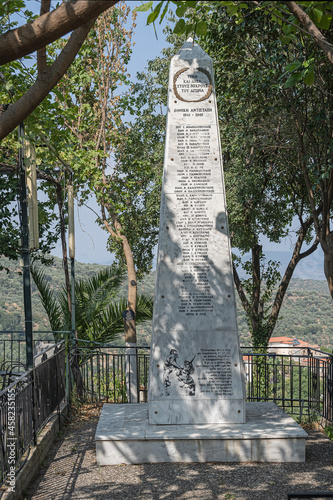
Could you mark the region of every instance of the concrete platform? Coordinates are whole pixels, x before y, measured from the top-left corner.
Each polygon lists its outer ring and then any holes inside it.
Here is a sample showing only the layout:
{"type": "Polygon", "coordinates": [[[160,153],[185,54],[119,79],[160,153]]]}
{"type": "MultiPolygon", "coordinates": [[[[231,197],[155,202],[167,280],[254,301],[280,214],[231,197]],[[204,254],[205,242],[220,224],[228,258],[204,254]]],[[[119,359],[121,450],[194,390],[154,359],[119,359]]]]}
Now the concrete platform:
{"type": "Polygon", "coordinates": [[[296,422],[273,403],[246,403],[247,420],[245,424],[211,424],[189,425],[148,425],[148,404],[104,404],[95,435],[97,459],[98,464],[105,465],[180,462],[281,462],[305,462],[305,441],[308,435],[296,422]]]}

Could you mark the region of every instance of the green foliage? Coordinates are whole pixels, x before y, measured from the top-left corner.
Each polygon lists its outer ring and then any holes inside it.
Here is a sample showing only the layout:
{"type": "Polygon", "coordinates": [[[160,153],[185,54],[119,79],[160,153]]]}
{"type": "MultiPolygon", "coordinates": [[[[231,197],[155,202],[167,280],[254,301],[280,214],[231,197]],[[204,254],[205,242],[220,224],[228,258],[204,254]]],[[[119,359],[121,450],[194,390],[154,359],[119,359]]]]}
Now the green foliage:
{"type": "Polygon", "coordinates": [[[8,257],[16,260],[18,256],[18,241],[20,237],[20,232],[15,219],[17,218],[17,211],[14,203],[16,200],[16,179],[11,176],[8,177],[3,175],[1,178],[0,203],[0,255],[5,255],[8,257]]]}
{"type": "MultiPolygon", "coordinates": [[[[118,219],[130,245],[135,261],[138,279],[151,270],[153,257],[158,235],[161,182],[163,165],[165,118],[162,114],[154,114],[148,106],[136,118],[135,122],[124,127],[124,134],[128,138],[115,154],[115,159],[119,160],[117,169],[113,176],[112,190],[108,190],[108,199],[113,205],[118,207],[118,219]]],[[[110,236],[108,243],[109,250],[115,254],[119,263],[125,266],[125,258],[122,247],[122,242],[110,236]]],[[[143,99],[144,91],[137,87],[137,94],[134,94],[137,103],[143,99]]]]}
{"type": "MultiPolygon", "coordinates": [[[[248,24],[258,13],[265,23],[271,21],[275,24],[278,30],[278,38],[281,44],[289,49],[289,45],[300,42],[305,46],[309,44],[310,33],[300,26],[299,22],[291,13],[283,2],[246,3],[241,0],[237,1],[214,1],[206,2],[181,0],[183,1],[174,2],[177,6],[175,13],[178,18],[175,23],[173,32],[178,35],[205,37],[212,27],[210,18],[215,12],[223,10],[225,15],[237,26],[248,24]]],[[[296,55],[294,63],[298,67],[292,67],[288,63],[285,67],[285,75],[287,79],[285,83],[285,88],[293,87],[302,80],[306,85],[313,85],[315,78],[315,72],[317,64],[310,51],[304,56],[296,55]],[[302,71],[294,71],[300,67],[302,67],[302,71]]],[[[321,2],[294,2],[305,11],[318,29],[324,31],[323,38],[331,28],[333,10],[331,2],[327,1],[321,2]]],[[[157,19],[164,4],[163,14],[170,5],[170,1],[165,1],[157,4],[147,18],[147,24],[153,23],[157,19]]],[[[139,12],[145,12],[152,8],[152,2],[148,2],[135,10],[139,12]]],[[[265,28],[262,24],[259,28],[262,34],[265,28]]],[[[318,38],[313,37],[315,44],[318,38]]]]}
{"type": "Polygon", "coordinates": [[[328,438],[333,441],[333,426],[331,425],[329,425],[325,427],[324,431],[328,438]]]}
{"type": "Polygon", "coordinates": [[[101,394],[103,398],[107,399],[108,402],[115,403],[127,403],[126,377],[124,370],[115,370],[109,374],[104,376],[100,374],[93,376],[93,385],[98,388],[98,394],[101,394]]]}
{"type": "MultiPolygon", "coordinates": [[[[120,271],[116,272],[108,268],[101,271],[96,275],[86,280],[80,279],[75,282],[75,313],[77,337],[80,340],[86,340],[104,343],[110,342],[123,332],[123,322],[122,313],[127,307],[127,300],[115,298],[124,277],[120,271]]],[[[68,305],[67,289],[63,287],[56,295],[51,288],[42,270],[32,267],[31,272],[35,283],[41,296],[42,302],[49,319],[52,329],[56,332],[71,331],[71,316],[68,305]]],[[[136,320],[138,322],[152,317],[152,311],[153,303],[151,298],[144,296],[139,296],[137,301],[136,320]]],[[[55,335],[57,340],[63,337],[61,333],[55,335]]]]}

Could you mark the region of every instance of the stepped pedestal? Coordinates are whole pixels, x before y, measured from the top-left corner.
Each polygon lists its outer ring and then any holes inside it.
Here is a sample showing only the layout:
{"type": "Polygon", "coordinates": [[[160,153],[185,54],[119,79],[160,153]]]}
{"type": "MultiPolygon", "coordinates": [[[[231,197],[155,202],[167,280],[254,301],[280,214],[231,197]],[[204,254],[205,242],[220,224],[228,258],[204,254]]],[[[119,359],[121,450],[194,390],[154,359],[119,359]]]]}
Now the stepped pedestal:
{"type": "Polygon", "coordinates": [[[104,404],[101,416],[96,433],[97,462],[104,465],[176,462],[304,462],[306,433],[293,419],[284,413],[273,403],[246,403],[247,421],[243,424],[149,425],[148,420],[148,404],[122,405],[104,404]]]}

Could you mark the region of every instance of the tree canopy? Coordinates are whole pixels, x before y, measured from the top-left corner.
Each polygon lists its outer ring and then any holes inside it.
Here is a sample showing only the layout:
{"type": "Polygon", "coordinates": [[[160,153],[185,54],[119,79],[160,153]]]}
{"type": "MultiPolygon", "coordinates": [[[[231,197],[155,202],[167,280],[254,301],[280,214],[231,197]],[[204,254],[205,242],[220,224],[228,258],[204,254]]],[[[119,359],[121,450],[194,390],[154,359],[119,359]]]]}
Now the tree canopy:
{"type": "MultiPolygon", "coordinates": [[[[251,251],[251,260],[247,262],[235,258],[235,282],[253,334],[253,340],[256,345],[265,345],[273,332],[287,287],[298,262],[315,250],[324,232],[329,236],[330,230],[326,214],[331,213],[332,203],[330,187],[332,183],[332,149],[330,145],[332,127],[330,122],[332,67],[326,55],[310,37],[305,49],[302,37],[292,36],[285,40],[276,19],[261,8],[251,8],[245,5],[251,15],[243,16],[239,2],[178,2],[177,15],[184,16],[183,23],[175,23],[174,33],[179,36],[179,41],[174,40],[174,52],[183,43],[190,32],[196,30],[201,46],[212,56],[214,65],[225,173],[228,211],[233,245],[243,253],[251,251]],[[289,235],[296,216],[299,223],[291,258],[283,276],[279,277],[276,263],[265,262],[264,251],[260,242],[261,234],[274,243],[289,235]],[[249,274],[248,280],[238,279],[237,264],[241,264],[249,274]],[[308,152],[302,156],[306,165],[306,176],[300,161],[301,156],[300,139],[308,152]],[[302,251],[304,242],[311,245],[308,250],[302,251]],[[199,23],[204,20],[205,27],[200,30],[199,23]],[[273,291],[278,284],[277,293],[273,291]]],[[[148,17],[148,22],[158,18],[158,11],[162,15],[162,1],[148,17]]]]}
{"type": "Polygon", "coordinates": [[[22,63],[17,60],[37,50],[37,75],[32,85],[18,98],[12,94],[10,100],[2,101],[2,108],[0,116],[0,140],[4,138],[38,107],[61,78],[70,66],[99,14],[116,4],[118,0],[72,0],[62,3],[54,10],[50,12],[51,0],[41,0],[40,16],[36,16],[26,8],[24,0],[13,0],[0,6],[0,63],[3,67],[4,72],[0,76],[7,86],[10,85],[6,76],[7,72],[23,71],[22,63]],[[46,46],[70,32],[72,32],[69,39],[55,60],[49,65],[46,55],[46,46]],[[17,12],[23,13],[27,18],[27,24],[16,28],[11,16],[17,12]]]}

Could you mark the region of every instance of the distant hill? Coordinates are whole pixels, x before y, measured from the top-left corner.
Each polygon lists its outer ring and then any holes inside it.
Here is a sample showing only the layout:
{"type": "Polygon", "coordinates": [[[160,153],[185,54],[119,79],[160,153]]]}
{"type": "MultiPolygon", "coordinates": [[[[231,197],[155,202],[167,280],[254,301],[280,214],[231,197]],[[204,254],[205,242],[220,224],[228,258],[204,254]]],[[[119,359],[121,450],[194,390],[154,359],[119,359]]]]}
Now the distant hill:
{"type": "MultiPolygon", "coordinates": [[[[293,278],[299,278],[309,280],[325,280],[324,270],[323,251],[319,248],[312,254],[308,257],[303,259],[298,263],[294,272],[293,278]]],[[[266,252],[267,258],[281,262],[280,272],[284,272],[290,260],[291,253],[287,252],[279,252],[274,251],[270,252],[266,252]]]]}
{"type": "MultiPolygon", "coordinates": [[[[332,302],[326,281],[320,280],[295,278],[291,282],[285,298],[277,325],[274,332],[274,336],[282,336],[295,337],[333,350],[333,325],[332,302]]],[[[12,271],[8,274],[4,271],[0,271],[0,330],[11,331],[23,330],[24,326],[22,276],[17,275],[18,265],[0,257],[0,264],[9,267],[12,271]]],[[[47,330],[50,328],[47,317],[43,309],[36,287],[32,284],[33,327],[35,331],[47,330]]],[[[53,265],[44,269],[52,288],[58,289],[64,282],[64,275],[61,259],[55,257],[53,265]]],[[[238,324],[241,343],[245,345],[250,345],[250,338],[244,310],[237,297],[238,324]]],[[[98,264],[84,264],[76,262],[76,276],[82,278],[91,276],[106,267],[98,264]]],[[[138,292],[154,295],[155,271],[138,283],[138,292]]],[[[143,345],[150,345],[151,321],[147,323],[138,327],[138,344],[143,345]]],[[[309,263],[304,272],[303,276],[307,276],[313,272],[317,264],[311,267],[309,263]]],[[[285,265],[284,252],[279,252],[278,259],[285,265]]],[[[266,257],[273,260],[275,252],[266,252],[266,257]]],[[[126,282],[122,289],[122,294],[126,294],[126,282]]]]}
{"type": "MultiPolygon", "coordinates": [[[[274,336],[285,336],[299,338],[313,344],[317,344],[323,347],[333,350],[333,315],[332,313],[333,303],[328,290],[327,281],[302,279],[297,278],[291,280],[283,303],[278,321],[274,331],[274,336]]],[[[245,312],[239,300],[237,292],[235,292],[236,296],[238,329],[239,329],[240,340],[242,345],[251,345],[251,340],[245,312]]],[[[155,277],[156,275],[154,271],[139,284],[139,291],[149,294],[154,293],[155,277]]],[[[141,343],[150,344],[150,325],[145,327],[141,327],[138,332],[141,343]]]]}
{"type": "MultiPolygon", "coordinates": [[[[309,280],[325,280],[324,270],[323,253],[319,247],[315,252],[308,257],[301,260],[297,265],[292,278],[299,278],[309,280]]],[[[268,262],[270,260],[280,262],[279,270],[281,274],[283,274],[289,263],[292,253],[285,251],[266,251],[265,256],[268,262]]],[[[240,276],[244,277],[244,273],[240,272],[240,276]]],[[[248,255],[245,257],[249,258],[251,256],[248,255]]]]}
{"type": "MultiPolygon", "coordinates": [[[[23,287],[22,276],[18,273],[22,271],[19,264],[0,256],[0,265],[10,270],[9,274],[4,270],[0,272],[0,331],[14,331],[23,330],[24,326],[23,291],[23,287]]],[[[50,329],[49,321],[43,307],[36,287],[31,279],[33,320],[33,329],[41,331],[50,329]]],[[[49,282],[51,287],[57,290],[61,288],[65,281],[62,260],[57,257],[53,257],[53,264],[50,266],[43,266],[46,277],[49,282]]],[[[76,277],[81,278],[85,278],[97,273],[101,269],[105,268],[105,266],[94,264],[83,264],[76,261],[75,266],[76,277]]]]}

